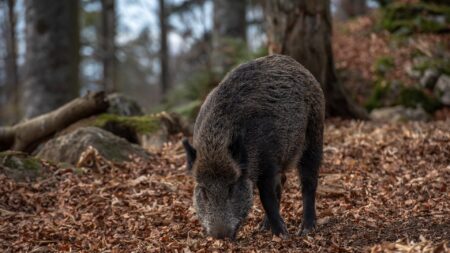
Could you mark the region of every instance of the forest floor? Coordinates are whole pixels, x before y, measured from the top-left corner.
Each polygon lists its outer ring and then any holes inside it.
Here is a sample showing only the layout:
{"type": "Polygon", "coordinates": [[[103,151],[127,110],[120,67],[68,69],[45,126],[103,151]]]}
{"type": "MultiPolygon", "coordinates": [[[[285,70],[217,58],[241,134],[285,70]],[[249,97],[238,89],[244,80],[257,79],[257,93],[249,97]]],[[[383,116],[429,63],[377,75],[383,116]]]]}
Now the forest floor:
{"type": "Polygon", "coordinates": [[[362,252],[450,252],[450,121],[437,121],[426,123],[385,124],[369,122],[331,120],[327,122],[325,138],[325,154],[320,176],[317,204],[318,220],[317,230],[308,237],[295,236],[300,225],[302,209],[297,176],[290,172],[282,201],[282,212],[291,235],[287,240],[272,236],[270,232],[260,232],[256,227],[264,215],[258,197],[246,223],[241,229],[235,242],[216,240],[204,236],[192,208],[192,193],[194,181],[186,172],[183,152],[178,138],[168,144],[148,161],[135,161],[125,164],[113,164],[99,157],[94,150],[85,153],[77,168],[66,165],[55,166],[47,162],[42,162],[50,171],[48,177],[32,182],[16,182],[0,174],[0,252],[207,252],[214,251],[267,252],[362,252]]]}

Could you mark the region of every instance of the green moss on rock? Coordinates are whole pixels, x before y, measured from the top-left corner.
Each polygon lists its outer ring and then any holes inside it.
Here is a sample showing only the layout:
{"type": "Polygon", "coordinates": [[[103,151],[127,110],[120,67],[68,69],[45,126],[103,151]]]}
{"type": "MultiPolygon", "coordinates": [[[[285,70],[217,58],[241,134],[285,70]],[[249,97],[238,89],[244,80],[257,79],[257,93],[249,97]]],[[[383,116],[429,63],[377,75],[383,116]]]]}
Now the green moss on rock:
{"type": "Polygon", "coordinates": [[[0,152],[0,164],[9,168],[14,169],[28,171],[37,171],[41,169],[42,167],[41,162],[37,159],[24,153],[11,151],[0,152]]]}
{"type": "Polygon", "coordinates": [[[12,151],[6,151],[4,152],[0,152],[0,171],[9,177],[21,181],[27,179],[34,179],[42,175],[44,170],[40,160],[36,158],[25,153],[12,151]]]}
{"type": "Polygon", "coordinates": [[[152,133],[157,131],[160,127],[160,118],[156,115],[132,116],[122,116],[111,114],[103,114],[96,117],[92,125],[101,128],[105,128],[106,124],[115,123],[129,128],[133,130],[137,133],[152,133]]]}

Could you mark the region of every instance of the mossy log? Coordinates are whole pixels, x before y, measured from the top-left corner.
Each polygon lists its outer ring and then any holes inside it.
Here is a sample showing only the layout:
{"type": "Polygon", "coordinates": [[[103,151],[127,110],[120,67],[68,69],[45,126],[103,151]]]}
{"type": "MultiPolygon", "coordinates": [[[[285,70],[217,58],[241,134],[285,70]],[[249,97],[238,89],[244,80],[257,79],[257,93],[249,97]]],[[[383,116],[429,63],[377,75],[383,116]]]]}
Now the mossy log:
{"type": "Polygon", "coordinates": [[[0,150],[5,150],[10,149],[18,151],[30,151],[35,144],[41,140],[63,129],[69,125],[79,120],[105,111],[108,107],[108,103],[105,99],[105,95],[102,91],[95,93],[89,93],[83,97],[77,98],[57,109],[51,112],[23,122],[11,127],[0,128],[0,150]]]}

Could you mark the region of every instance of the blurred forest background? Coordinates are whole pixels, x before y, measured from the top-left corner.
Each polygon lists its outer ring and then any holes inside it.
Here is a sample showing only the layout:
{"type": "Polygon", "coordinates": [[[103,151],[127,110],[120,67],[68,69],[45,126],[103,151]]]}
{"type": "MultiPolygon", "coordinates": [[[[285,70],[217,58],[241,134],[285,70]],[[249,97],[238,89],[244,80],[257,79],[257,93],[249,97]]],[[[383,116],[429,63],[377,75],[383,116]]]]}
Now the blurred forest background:
{"type": "Polygon", "coordinates": [[[442,107],[450,104],[450,88],[449,33],[450,7],[447,1],[397,1],[335,0],[331,1],[197,0],[112,0],[48,1],[1,0],[0,6],[0,125],[7,125],[48,112],[89,91],[120,92],[134,99],[148,112],[164,110],[175,111],[192,118],[208,91],[218,83],[227,71],[237,64],[270,53],[281,53],[290,55],[307,67],[322,84],[327,97],[328,115],[349,118],[367,118],[370,111],[373,118],[399,113],[414,119],[445,117],[447,110],[442,107]],[[388,108],[380,114],[378,108],[388,108]]]}

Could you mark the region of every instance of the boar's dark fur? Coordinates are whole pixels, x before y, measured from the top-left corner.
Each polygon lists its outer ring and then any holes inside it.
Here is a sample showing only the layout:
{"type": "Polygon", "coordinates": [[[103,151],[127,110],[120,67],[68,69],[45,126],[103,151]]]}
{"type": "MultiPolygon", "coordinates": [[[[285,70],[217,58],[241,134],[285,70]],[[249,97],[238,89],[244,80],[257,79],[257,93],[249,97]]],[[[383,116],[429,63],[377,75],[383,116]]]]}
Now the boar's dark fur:
{"type": "Polygon", "coordinates": [[[195,123],[192,147],[186,139],[182,141],[187,153],[188,167],[195,179],[197,184],[194,190],[194,205],[199,219],[208,234],[217,238],[235,238],[236,233],[248,214],[253,202],[253,185],[257,186],[262,204],[266,214],[260,228],[269,229],[276,235],[287,236],[287,229],[279,211],[282,187],[285,180],[284,172],[290,167],[296,167],[300,175],[303,199],[303,223],[299,233],[307,233],[314,229],[316,220],[315,209],[315,196],[318,178],[318,172],[322,157],[324,118],[324,97],[320,85],[308,70],[289,56],[273,55],[260,58],[241,65],[231,71],[217,87],[209,94],[201,108],[195,123]]]}

